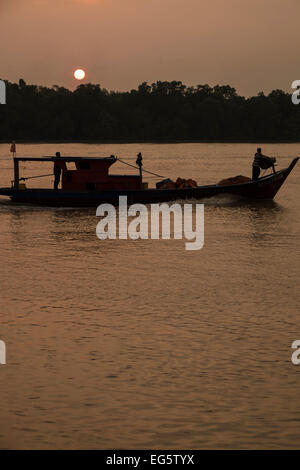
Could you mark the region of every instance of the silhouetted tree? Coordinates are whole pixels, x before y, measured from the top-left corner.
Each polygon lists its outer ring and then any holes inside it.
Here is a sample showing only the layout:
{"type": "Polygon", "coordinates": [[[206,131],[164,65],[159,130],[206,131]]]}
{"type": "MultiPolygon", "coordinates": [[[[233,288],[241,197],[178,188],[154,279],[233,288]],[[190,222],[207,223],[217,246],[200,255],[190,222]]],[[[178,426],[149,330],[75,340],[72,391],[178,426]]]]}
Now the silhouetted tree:
{"type": "Polygon", "coordinates": [[[0,137],[1,141],[14,140],[117,140],[156,140],[160,141],[177,140],[260,140],[300,140],[300,107],[293,105],[291,101],[291,95],[280,90],[274,90],[268,96],[261,92],[255,96],[247,98],[238,95],[235,89],[227,85],[218,85],[211,87],[207,84],[187,87],[180,81],[160,81],[150,84],[143,82],[137,89],[126,92],[107,91],[98,84],[82,84],[73,91],[55,85],[51,88],[26,84],[21,78],[18,84],[7,82],[7,105],[0,105],[0,137]]]}

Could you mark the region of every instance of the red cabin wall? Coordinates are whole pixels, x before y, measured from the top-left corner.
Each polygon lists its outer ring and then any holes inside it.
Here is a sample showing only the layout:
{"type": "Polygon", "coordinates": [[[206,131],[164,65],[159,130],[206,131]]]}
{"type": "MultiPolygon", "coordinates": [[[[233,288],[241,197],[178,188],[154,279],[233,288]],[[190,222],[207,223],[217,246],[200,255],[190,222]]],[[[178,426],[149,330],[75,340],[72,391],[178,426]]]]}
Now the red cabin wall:
{"type": "Polygon", "coordinates": [[[115,162],[96,160],[86,160],[83,162],[76,162],[76,170],[68,170],[65,168],[62,175],[62,189],[70,191],[102,190],[137,190],[141,189],[140,179],[139,175],[109,175],[108,173],[109,167],[115,162]],[[82,169],[82,164],[89,168],[82,169]]]}
{"type": "Polygon", "coordinates": [[[79,190],[85,191],[89,189],[92,190],[137,190],[141,189],[140,178],[139,176],[131,175],[133,176],[121,175],[109,175],[105,177],[101,174],[94,173],[90,175],[84,175],[84,179],[77,171],[68,171],[63,174],[62,183],[62,189],[64,190],[75,191],[79,190]],[[92,187],[88,185],[95,185],[92,187]]]}

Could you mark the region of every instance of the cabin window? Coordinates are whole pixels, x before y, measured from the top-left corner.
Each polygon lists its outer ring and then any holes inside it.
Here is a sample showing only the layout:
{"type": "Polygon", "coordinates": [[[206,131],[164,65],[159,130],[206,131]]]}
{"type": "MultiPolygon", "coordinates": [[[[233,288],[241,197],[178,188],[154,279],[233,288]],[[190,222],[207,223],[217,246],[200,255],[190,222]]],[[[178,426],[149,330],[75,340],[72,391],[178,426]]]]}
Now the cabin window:
{"type": "Polygon", "coordinates": [[[72,171],[76,170],[76,167],[75,162],[67,162],[66,165],[68,171],[72,171]]]}
{"type": "Polygon", "coordinates": [[[96,188],[96,187],[95,183],[94,183],[88,182],[90,183],[86,183],[86,190],[95,190],[96,188]]]}
{"type": "Polygon", "coordinates": [[[79,166],[80,170],[90,170],[90,163],[85,161],[81,161],[83,162],[79,162],[79,166]]]}

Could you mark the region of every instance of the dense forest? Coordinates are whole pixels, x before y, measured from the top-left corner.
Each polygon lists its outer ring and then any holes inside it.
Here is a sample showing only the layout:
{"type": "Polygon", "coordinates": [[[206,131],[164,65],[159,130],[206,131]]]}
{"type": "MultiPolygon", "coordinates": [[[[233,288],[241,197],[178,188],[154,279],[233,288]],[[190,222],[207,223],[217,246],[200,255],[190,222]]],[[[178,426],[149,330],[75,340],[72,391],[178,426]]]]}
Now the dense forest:
{"type": "Polygon", "coordinates": [[[275,90],[266,95],[262,92],[255,96],[247,98],[238,95],[235,89],[227,85],[210,87],[208,84],[188,87],[179,81],[165,82],[159,81],[151,85],[143,82],[137,89],[126,92],[107,91],[99,85],[90,84],[80,85],[73,91],[57,86],[50,88],[32,85],[28,85],[21,79],[18,84],[6,82],[7,104],[0,106],[0,141],[19,140],[47,140],[82,141],[86,140],[111,141],[181,141],[189,140],[212,141],[277,141],[300,140],[300,107],[291,103],[291,95],[280,90],[275,90]]]}

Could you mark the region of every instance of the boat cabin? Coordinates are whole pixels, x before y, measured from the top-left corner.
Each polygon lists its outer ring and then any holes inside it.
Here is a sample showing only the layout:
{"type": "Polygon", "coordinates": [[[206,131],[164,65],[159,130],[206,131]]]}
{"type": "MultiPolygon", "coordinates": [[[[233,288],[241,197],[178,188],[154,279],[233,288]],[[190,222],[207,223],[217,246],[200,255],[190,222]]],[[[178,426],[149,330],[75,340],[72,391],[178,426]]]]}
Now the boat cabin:
{"type": "Polygon", "coordinates": [[[142,181],[141,174],[135,175],[125,175],[109,174],[110,167],[118,160],[115,156],[104,158],[72,157],[44,157],[40,158],[26,157],[14,157],[14,187],[19,188],[19,181],[23,179],[19,175],[19,162],[31,161],[34,162],[40,161],[47,162],[51,162],[56,166],[61,167],[61,185],[63,191],[91,191],[95,190],[100,191],[115,190],[119,191],[128,190],[138,190],[142,189],[142,181]]]}

